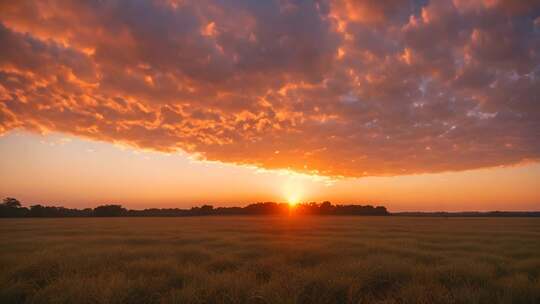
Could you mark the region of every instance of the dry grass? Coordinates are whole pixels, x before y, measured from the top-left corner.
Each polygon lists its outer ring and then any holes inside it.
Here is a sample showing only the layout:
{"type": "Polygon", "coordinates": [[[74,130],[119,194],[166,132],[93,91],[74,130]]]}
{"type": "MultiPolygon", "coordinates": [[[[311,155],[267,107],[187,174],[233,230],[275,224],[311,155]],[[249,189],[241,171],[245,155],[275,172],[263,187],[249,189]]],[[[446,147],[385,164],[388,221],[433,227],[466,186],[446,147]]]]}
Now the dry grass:
{"type": "Polygon", "coordinates": [[[195,217],[191,218],[126,218],[6,219],[0,220],[0,303],[540,303],[540,219],[469,218],[329,217],[195,217]]]}

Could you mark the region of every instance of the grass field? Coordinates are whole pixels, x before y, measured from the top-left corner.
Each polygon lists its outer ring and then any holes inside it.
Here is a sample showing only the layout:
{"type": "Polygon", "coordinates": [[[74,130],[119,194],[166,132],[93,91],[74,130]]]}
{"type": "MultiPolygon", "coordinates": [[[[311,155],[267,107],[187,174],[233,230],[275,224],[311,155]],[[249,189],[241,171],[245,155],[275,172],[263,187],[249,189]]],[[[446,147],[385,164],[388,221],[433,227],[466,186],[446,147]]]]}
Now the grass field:
{"type": "Polygon", "coordinates": [[[362,217],[292,217],[234,217],[13,219],[0,219],[0,303],[535,303],[540,303],[540,218],[448,218],[362,217]]]}

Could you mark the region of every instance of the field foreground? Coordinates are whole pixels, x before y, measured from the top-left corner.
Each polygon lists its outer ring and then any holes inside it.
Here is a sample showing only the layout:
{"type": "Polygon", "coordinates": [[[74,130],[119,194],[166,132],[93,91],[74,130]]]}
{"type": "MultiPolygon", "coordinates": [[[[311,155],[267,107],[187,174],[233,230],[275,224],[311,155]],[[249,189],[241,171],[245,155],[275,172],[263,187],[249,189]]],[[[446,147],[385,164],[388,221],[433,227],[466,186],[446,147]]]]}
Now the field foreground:
{"type": "Polygon", "coordinates": [[[292,217],[233,217],[12,219],[0,219],[0,303],[540,303],[540,218],[422,218],[390,217],[292,217]]]}

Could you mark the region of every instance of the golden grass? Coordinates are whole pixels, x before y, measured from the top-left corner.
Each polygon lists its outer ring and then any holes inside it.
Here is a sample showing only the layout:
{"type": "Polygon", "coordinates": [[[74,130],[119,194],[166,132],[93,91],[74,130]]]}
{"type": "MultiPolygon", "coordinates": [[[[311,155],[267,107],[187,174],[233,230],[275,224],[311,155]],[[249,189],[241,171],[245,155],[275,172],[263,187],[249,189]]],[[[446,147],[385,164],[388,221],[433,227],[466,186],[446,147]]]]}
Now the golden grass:
{"type": "Polygon", "coordinates": [[[0,303],[536,303],[540,303],[540,218],[420,218],[386,217],[294,217],[235,217],[8,219],[0,220],[0,303]]]}

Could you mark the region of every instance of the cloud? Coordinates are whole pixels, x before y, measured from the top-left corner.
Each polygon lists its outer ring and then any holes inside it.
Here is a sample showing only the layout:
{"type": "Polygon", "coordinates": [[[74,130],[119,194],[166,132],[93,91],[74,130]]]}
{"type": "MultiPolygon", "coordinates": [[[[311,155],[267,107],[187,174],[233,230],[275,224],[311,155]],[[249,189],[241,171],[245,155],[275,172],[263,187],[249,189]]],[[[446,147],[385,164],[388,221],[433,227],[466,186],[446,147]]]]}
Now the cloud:
{"type": "Polygon", "coordinates": [[[255,165],[265,168],[289,168],[297,171],[332,176],[374,176],[453,171],[514,164],[529,160],[538,160],[540,155],[540,29],[538,1],[407,1],[305,1],[164,1],[119,1],[21,1],[0,3],[0,133],[20,128],[38,132],[57,131],[105,141],[118,142],[163,151],[184,150],[210,160],[255,165]]]}

